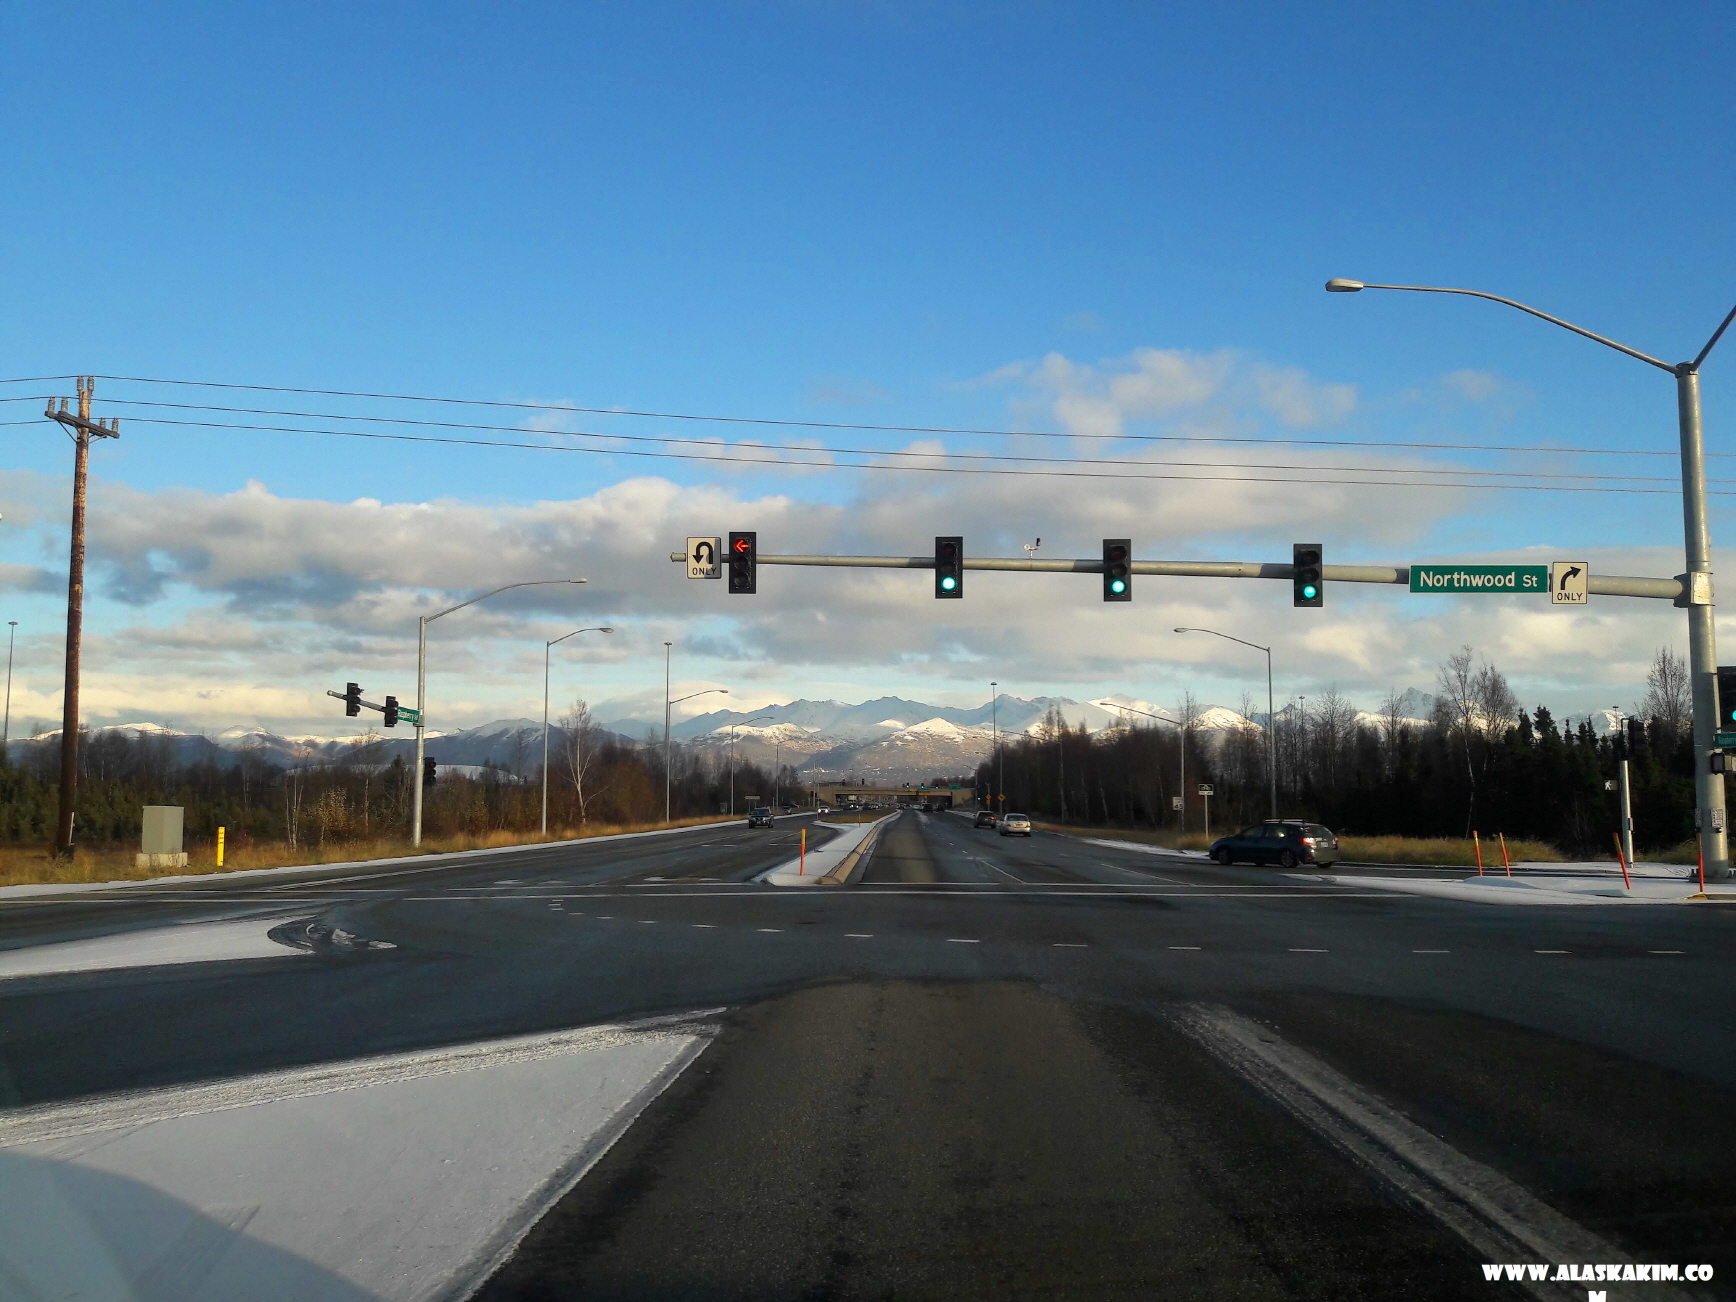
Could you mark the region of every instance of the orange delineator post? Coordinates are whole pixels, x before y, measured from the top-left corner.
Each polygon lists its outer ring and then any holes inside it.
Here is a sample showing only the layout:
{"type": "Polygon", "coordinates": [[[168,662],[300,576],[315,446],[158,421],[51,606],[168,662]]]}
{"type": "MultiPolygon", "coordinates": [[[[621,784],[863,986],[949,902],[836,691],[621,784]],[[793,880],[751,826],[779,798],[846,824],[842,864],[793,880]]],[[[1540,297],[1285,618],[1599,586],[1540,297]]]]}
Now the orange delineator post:
{"type": "Polygon", "coordinates": [[[802,828],[800,834],[799,876],[805,876],[805,849],[806,829],[802,828]]]}
{"type": "Polygon", "coordinates": [[[1474,829],[1472,834],[1479,876],[1484,875],[1482,859],[1481,860],[1480,841],[1477,833],[1474,829]]]}
{"type": "Polygon", "coordinates": [[[1505,845],[1504,833],[1498,833],[1498,837],[1500,842],[1507,877],[1512,877],[1510,862],[1507,849],[1505,845]]]}
{"type": "Polygon", "coordinates": [[[1625,888],[1631,889],[1631,882],[1622,848],[1620,834],[1612,833],[1616,845],[1618,861],[1621,865],[1625,888]]]}

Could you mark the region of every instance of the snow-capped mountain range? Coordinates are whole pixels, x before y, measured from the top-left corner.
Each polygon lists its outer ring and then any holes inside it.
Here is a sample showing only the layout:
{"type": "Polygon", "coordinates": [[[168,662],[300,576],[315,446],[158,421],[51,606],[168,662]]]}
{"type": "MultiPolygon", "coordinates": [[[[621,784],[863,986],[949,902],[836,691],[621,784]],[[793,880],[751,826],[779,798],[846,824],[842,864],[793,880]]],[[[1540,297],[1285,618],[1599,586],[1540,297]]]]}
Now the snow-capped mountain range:
{"type": "MultiPolygon", "coordinates": [[[[994,704],[961,709],[888,696],[861,703],[800,700],[750,711],[715,711],[680,722],[671,730],[685,745],[720,758],[733,743],[738,761],[767,767],[778,761],[817,781],[852,775],[898,781],[967,774],[992,753],[995,736],[1036,732],[1053,708],[1072,726],[1097,732],[1126,725],[1156,727],[1179,720],[1175,709],[1117,693],[1082,703],[1069,698],[1001,696],[994,704]]],[[[208,762],[227,768],[249,757],[282,767],[351,761],[380,764],[414,756],[414,734],[407,728],[366,737],[283,736],[257,726],[236,725],[215,734],[185,733],[151,721],[92,728],[93,737],[114,731],[156,740],[181,764],[208,762]]],[[[541,761],[542,725],[537,719],[500,719],[470,729],[427,733],[427,753],[443,765],[534,772],[541,761]]],[[[1239,729],[1266,727],[1264,712],[1247,717],[1228,707],[1210,704],[1197,707],[1193,725],[1206,745],[1239,729]]],[[[660,740],[661,722],[626,718],[603,725],[620,743],[660,740]]],[[[1426,723],[1434,712],[1435,697],[1413,688],[1398,698],[1399,716],[1412,724],[1426,723]]],[[[57,731],[12,741],[14,757],[58,744],[57,731]]],[[[1588,716],[1597,735],[1613,733],[1624,713],[1610,708],[1588,716]]],[[[1385,711],[1357,711],[1358,723],[1379,727],[1385,711]]],[[[564,732],[550,724],[551,751],[563,744],[564,732]]],[[[1277,710],[1280,721],[1295,717],[1295,702],[1277,710]]],[[[1562,719],[1571,728],[1585,715],[1562,719]]]]}

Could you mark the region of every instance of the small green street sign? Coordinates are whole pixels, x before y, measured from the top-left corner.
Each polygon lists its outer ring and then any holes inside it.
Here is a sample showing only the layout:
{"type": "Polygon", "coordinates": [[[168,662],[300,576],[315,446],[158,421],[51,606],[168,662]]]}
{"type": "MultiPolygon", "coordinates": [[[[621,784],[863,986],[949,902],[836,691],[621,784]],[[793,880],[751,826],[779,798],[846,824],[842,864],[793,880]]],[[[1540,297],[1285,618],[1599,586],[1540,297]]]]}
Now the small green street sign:
{"type": "Polygon", "coordinates": [[[1720,748],[1736,748],[1736,732],[1717,732],[1715,736],[1715,745],[1720,748]]]}
{"type": "Polygon", "coordinates": [[[1411,593],[1438,593],[1451,594],[1484,593],[1500,594],[1529,593],[1543,594],[1549,591],[1547,566],[1535,565],[1413,565],[1408,568],[1411,593]]]}
{"type": "Polygon", "coordinates": [[[420,713],[414,708],[399,706],[398,711],[399,720],[415,725],[420,723],[420,713]]]}

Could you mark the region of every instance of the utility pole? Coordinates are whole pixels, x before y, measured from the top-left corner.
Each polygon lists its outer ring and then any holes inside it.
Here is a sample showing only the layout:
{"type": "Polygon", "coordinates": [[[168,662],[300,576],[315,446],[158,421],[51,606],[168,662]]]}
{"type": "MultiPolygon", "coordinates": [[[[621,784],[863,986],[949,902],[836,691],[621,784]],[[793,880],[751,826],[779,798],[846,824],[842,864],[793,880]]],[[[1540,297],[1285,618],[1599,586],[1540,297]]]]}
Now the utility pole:
{"type": "Polygon", "coordinates": [[[77,414],[67,412],[67,398],[60,399],[58,411],[51,401],[44,416],[61,424],[75,444],[75,462],[70,551],[59,812],[53,849],[56,856],[68,858],[72,855],[77,788],[80,658],[84,577],[86,492],[90,442],[94,438],[118,438],[118,420],[93,423],[89,416],[95,377],[80,376],[77,383],[77,414]]]}
{"type": "Polygon", "coordinates": [[[12,619],[9,623],[9,641],[7,677],[3,731],[0,731],[0,762],[9,763],[9,725],[13,662],[13,650],[15,642],[15,632],[18,622],[12,619]]]}

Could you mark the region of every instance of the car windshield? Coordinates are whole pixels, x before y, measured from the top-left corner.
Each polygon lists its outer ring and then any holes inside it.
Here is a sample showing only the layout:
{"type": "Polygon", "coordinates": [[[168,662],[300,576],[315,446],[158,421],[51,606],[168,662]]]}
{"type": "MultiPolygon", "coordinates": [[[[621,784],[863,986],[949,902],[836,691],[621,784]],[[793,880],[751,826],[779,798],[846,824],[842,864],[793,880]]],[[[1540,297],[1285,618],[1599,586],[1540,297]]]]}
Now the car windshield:
{"type": "Polygon", "coordinates": [[[6,319],[0,330],[0,624],[0,1302],[595,1302],[600,1299],[1227,1302],[1736,1301],[1736,158],[1736,0],[1314,4],[1055,0],[652,0],[347,4],[15,0],[2,8],[6,319]]]}

